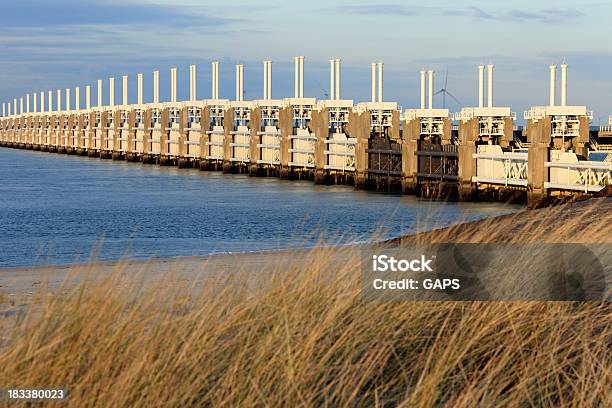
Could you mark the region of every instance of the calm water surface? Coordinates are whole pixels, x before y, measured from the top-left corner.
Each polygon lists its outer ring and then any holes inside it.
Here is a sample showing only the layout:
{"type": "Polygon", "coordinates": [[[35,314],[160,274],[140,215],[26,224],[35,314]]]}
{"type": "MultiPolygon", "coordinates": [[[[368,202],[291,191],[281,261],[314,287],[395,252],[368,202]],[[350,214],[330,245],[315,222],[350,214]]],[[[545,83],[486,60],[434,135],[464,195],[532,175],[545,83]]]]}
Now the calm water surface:
{"type": "Polygon", "coordinates": [[[447,203],[418,200],[414,197],[356,191],[348,186],[317,186],[310,182],[282,181],[276,178],[260,178],[173,168],[28,151],[0,148],[0,267],[60,264],[88,260],[94,250],[96,259],[109,260],[125,257],[136,258],[189,256],[225,252],[241,252],[313,245],[320,237],[345,243],[367,240],[380,228],[387,237],[444,226],[459,221],[472,220],[520,210],[522,207],[475,203],[447,203]]]}

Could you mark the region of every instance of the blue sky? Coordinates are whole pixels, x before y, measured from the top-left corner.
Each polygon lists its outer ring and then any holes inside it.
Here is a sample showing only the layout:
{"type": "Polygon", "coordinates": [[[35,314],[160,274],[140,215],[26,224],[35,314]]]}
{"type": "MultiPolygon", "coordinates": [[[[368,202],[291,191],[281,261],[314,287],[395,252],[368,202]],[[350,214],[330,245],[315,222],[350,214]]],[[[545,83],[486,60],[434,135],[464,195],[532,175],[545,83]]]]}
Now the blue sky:
{"type": "MultiPolygon", "coordinates": [[[[441,86],[448,70],[448,87],[466,107],[476,104],[476,66],[481,63],[495,63],[495,105],[510,106],[520,115],[528,106],[546,104],[548,100],[548,64],[566,61],[569,65],[569,103],[588,105],[603,122],[612,112],[612,24],[612,3],[603,1],[581,2],[561,0],[517,1],[479,0],[468,1],[436,0],[427,2],[383,0],[382,4],[371,0],[335,1],[273,1],[117,0],[51,1],[22,0],[3,3],[0,18],[0,99],[5,102],[28,92],[96,84],[96,79],[104,79],[106,101],[109,76],[116,76],[116,99],[120,94],[120,75],[130,75],[130,100],[135,101],[135,73],[145,72],[145,99],[150,100],[152,92],[152,70],[161,69],[161,98],[167,100],[169,93],[169,68],[179,67],[179,98],[187,99],[188,64],[198,65],[198,98],[210,96],[210,60],[220,59],[220,95],[226,98],[234,97],[234,63],[244,63],[246,99],[262,97],[262,59],[274,60],[273,96],[280,97],[291,96],[293,87],[292,58],[296,55],[306,55],[305,95],[323,98],[329,85],[328,60],[336,56],[343,59],[343,97],[361,101],[370,98],[370,62],[385,61],[385,100],[394,100],[404,107],[415,107],[419,100],[419,69],[432,67],[437,73],[436,89],[441,86]]],[[[452,111],[459,106],[447,102],[452,111]]]]}

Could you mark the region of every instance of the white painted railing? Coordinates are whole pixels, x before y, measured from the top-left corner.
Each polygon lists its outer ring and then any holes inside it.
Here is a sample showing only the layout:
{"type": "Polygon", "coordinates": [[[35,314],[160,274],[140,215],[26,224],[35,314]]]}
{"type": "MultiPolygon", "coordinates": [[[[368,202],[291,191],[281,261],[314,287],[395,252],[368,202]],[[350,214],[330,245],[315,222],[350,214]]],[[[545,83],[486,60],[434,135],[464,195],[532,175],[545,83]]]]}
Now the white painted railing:
{"type": "MultiPolygon", "coordinates": [[[[554,161],[546,162],[545,165],[549,170],[549,182],[545,182],[545,188],[550,189],[566,190],[590,192],[598,192],[612,184],[612,162],[581,161],[576,159],[575,161],[554,161]]],[[[563,158],[567,159],[569,155],[574,153],[566,153],[563,158]]]]}
{"type": "Polygon", "coordinates": [[[496,145],[483,145],[478,147],[478,152],[472,155],[476,160],[476,176],[472,177],[472,182],[479,183],[504,185],[505,186],[527,186],[528,153],[524,152],[504,152],[500,146],[496,145]]]}

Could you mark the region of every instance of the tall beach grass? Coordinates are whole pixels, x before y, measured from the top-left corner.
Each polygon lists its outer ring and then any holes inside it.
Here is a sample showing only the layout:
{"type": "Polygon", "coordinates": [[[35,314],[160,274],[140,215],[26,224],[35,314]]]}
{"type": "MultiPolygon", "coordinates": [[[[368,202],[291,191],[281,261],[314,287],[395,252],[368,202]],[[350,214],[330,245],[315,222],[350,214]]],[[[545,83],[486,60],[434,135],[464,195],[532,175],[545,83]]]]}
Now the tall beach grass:
{"type": "MultiPolygon", "coordinates": [[[[65,407],[250,406],[392,406],[416,407],[535,406],[612,407],[612,306],[604,302],[363,302],[359,282],[359,253],[349,248],[324,247],[308,251],[307,262],[297,262],[289,252],[270,257],[270,263],[258,273],[243,273],[239,264],[233,274],[207,277],[201,284],[173,279],[173,273],[156,282],[124,274],[120,269],[99,281],[82,280],[57,291],[40,290],[24,310],[12,310],[4,297],[6,314],[1,320],[0,361],[0,387],[66,388],[69,393],[65,407]],[[333,262],[341,253],[343,263],[333,262]]],[[[569,208],[562,207],[515,214],[395,240],[394,244],[410,245],[416,242],[611,242],[612,206],[608,199],[569,208]]]]}

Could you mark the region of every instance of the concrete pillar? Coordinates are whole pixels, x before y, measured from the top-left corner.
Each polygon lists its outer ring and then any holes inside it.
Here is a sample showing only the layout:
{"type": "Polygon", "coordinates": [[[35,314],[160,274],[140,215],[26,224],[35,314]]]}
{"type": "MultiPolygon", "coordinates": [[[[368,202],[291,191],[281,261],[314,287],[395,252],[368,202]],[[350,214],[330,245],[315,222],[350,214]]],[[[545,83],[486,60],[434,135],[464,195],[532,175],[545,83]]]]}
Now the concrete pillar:
{"type": "Polygon", "coordinates": [[[151,127],[152,115],[152,109],[149,108],[144,111],[143,142],[143,147],[142,158],[143,162],[149,160],[149,154],[151,153],[150,148],[151,141],[152,135],[151,127]]]}
{"type": "Polygon", "coordinates": [[[71,113],[69,113],[66,118],[66,130],[67,148],[68,152],[72,153],[76,153],[76,151],[73,146],[72,142],[72,138],[74,134],[74,128],[75,122],[77,119],[75,114],[71,113]]]}
{"type": "Polygon", "coordinates": [[[128,136],[128,142],[127,140],[128,145],[126,158],[133,160],[137,154],[135,149],[136,127],[136,112],[133,108],[129,110],[128,125],[129,129],[128,136]]]}
{"type": "Polygon", "coordinates": [[[232,154],[232,137],[231,133],[234,129],[233,123],[234,109],[229,107],[224,113],[223,123],[224,133],[223,160],[223,172],[231,172],[232,168],[232,164],[231,160],[232,154]]]}
{"type": "Polygon", "coordinates": [[[415,194],[417,185],[418,157],[416,153],[418,149],[418,142],[420,135],[420,120],[416,118],[405,122],[403,131],[402,150],[402,192],[405,194],[415,194]]]}
{"type": "Polygon", "coordinates": [[[290,175],[289,163],[291,156],[289,150],[291,143],[289,136],[293,133],[292,120],[293,115],[291,106],[288,106],[281,109],[279,113],[279,125],[281,134],[280,163],[280,177],[284,179],[288,179],[290,175]]]}
{"type": "Polygon", "coordinates": [[[360,189],[365,188],[367,179],[367,174],[366,172],[368,160],[367,150],[370,133],[370,111],[366,111],[359,113],[352,111],[349,115],[348,132],[352,137],[357,138],[357,144],[355,147],[355,187],[360,189]]]}
{"type": "Polygon", "coordinates": [[[501,138],[499,142],[502,148],[507,148],[511,145],[510,144],[514,139],[514,123],[512,119],[513,118],[507,117],[505,118],[504,119],[504,134],[501,138]]]}
{"type": "Polygon", "coordinates": [[[476,142],[478,138],[478,118],[473,118],[466,122],[460,121],[459,126],[459,137],[458,158],[458,186],[460,199],[465,200],[471,200],[475,198],[477,190],[472,183],[472,177],[476,175],[476,161],[473,157],[473,154],[476,153],[476,142]]]}
{"type": "Polygon", "coordinates": [[[260,151],[256,144],[261,143],[261,137],[258,133],[261,127],[261,108],[257,107],[251,111],[250,116],[249,124],[250,134],[250,152],[249,175],[256,176],[258,167],[257,160],[260,160],[260,151]]]}
{"type": "Polygon", "coordinates": [[[548,170],[545,166],[545,162],[549,159],[549,148],[551,141],[551,118],[548,116],[538,121],[529,120],[527,130],[527,137],[530,144],[528,151],[528,185],[527,189],[528,205],[533,208],[546,204],[547,193],[544,187],[544,183],[548,181],[548,170]]]}
{"type": "MultiPolygon", "coordinates": [[[[189,110],[187,106],[183,106],[181,110],[180,116],[179,131],[179,147],[178,151],[179,157],[179,167],[182,167],[187,160],[185,156],[187,152],[186,145],[187,136],[186,132],[188,128],[188,114],[189,110]]],[[[192,88],[190,83],[190,85],[190,95],[192,88]]]]}
{"type": "Polygon", "coordinates": [[[120,110],[116,109],[109,113],[109,114],[113,116],[113,146],[112,159],[120,159],[122,153],[119,146],[119,139],[121,136],[120,124],[121,114],[120,110]]]}
{"type": "MultiPolygon", "coordinates": [[[[109,112],[104,110],[100,112],[100,122],[102,127],[104,127],[107,122],[107,119],[109,112]]],[[[104,140],[100,140],[99,155],[101,158],[105,158],[107,153],[105,152],[104,151],[105,144],[104,140]]],[[[102,131],[102,138],[104,138],[107,134],[107,132],[104,128],[102,131]]]]}
{"type": "Polygon", "coordinates": [[[160,164],[164,164],[162,162],[163,156],[166,156],[169,150],[168,144],[169,138],[169,131],[168,127],[169,115],[169,109],[164,107],[161,111],[161,118],[160,141],[160,164]]]}
{"type": "Polygon", "coordinates": [[[84,141],[82,137],[84,133],[84,113],[79,112],[75,117],[77,133],[76,131],[77,143],[77,154],[82,155],[83,153],[84,145],[84,141]]]}
{"type": "Polygon", "coordinates": [[[88,116],[88,122],[89,124],[88,129],[85,130],[87,139],[87,144],[89,147],[88,152],[88,156],[92,154],[89,152],[93,152],[92,145],[93,147],[93,139],[95,131],[94,126],[95,120],[95,116],[96,116],[94,111],[89,111],[86,113],[88,116]]]}
{"type": "Polygon", "coordinates": [[[315,149],[315,183],[320,184],[324,184],[326,181],[326,171],[324,167],[327,161],[324,152],[326,148],[325,140],[329,137],[329,108],[323,108],[319,110],[313,110],[311,122],[310,124],[311,130],[316,136],[315,149]]]}
{"type": "Polygon", "coordinates": [[[388,131],[388,136],[399,143],[400,139],[400,112],[398,111],[393,111],[391,119],[391,126],[389,130],[388,131]]]}
{"type": "Polygon", "coordinates": [[[206,162],[206,157],[208,154],[208,146],[205,144],[209,141],[209,137],[206,132],[210,130],[210,107],[206,106],[201,111],[200,123],[201,127],[200,150],[200,170],[204,170],[206,166],[202,165],[206,162]]]}

